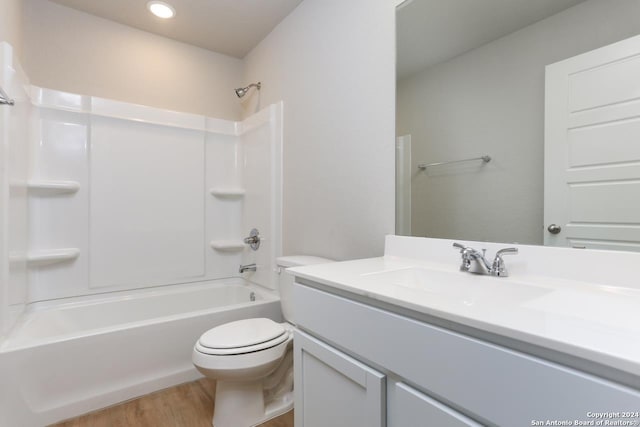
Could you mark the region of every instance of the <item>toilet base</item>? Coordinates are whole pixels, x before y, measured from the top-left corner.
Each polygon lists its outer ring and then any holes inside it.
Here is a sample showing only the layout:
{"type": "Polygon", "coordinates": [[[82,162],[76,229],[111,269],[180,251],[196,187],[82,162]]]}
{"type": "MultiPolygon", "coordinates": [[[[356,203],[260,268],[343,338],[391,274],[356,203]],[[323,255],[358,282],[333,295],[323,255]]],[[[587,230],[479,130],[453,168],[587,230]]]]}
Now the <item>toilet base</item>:
{"type": "Polygon", "coordinates": [[[283,361],[275,371],[264,379],[256,381],[217,381],[214,411],[212,423],[213,427],[254,427],[293,409],[293,382],[292,353],[290,349],[283,361]]]}
{"type": "Polygon", "coordinates": [[[257,383],[235,382],[217,382],[214,412],[212,423],[213,427],[253,427],[285,413],[293,409],[293,396],[291,392],[283,394],[277,399],[264,405],[264,391],[261,382],[257,383]]]}

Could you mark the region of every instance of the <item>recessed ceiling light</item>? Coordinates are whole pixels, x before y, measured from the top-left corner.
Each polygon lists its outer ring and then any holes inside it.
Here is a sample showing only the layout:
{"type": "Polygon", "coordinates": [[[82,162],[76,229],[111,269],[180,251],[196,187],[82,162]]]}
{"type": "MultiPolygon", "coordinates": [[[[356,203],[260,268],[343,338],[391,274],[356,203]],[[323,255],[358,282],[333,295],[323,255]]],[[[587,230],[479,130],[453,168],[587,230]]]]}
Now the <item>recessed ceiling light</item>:
{"type": "Polygon", "coordinates": [[[147,5],[148,10],[156,16],[160,18],[167,19],[174,17],[176,13],[175,9],[170,5],[164,2],[160,1],[149,1],[147,5]]]}

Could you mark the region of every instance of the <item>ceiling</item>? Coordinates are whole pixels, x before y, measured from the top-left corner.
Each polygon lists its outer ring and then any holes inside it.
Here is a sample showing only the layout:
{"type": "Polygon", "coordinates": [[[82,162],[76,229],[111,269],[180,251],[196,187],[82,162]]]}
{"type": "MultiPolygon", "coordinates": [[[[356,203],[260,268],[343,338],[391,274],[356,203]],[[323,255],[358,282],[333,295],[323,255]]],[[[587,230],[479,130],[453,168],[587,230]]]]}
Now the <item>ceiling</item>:
{"type": "Polygon", "coordinates": [[[398,78],[403,78],[420,70],[445,61],[480,46],[493,41],[580,3],[585,0],[412,0],[408,0],[399,7],[397,13],[397,41],[398,45],[397,62],[398,78]]]}
{"type": "Polygon", "coordinates": [[[176,15],[173,19],[165,20],[153,16],[146,8],[147,0],[51,0],[56,3],[136,28],[227,55],[242,58],[266,36],[281,21],[303,1],[301,0],[163,0],[176,8],[176,15]]]}

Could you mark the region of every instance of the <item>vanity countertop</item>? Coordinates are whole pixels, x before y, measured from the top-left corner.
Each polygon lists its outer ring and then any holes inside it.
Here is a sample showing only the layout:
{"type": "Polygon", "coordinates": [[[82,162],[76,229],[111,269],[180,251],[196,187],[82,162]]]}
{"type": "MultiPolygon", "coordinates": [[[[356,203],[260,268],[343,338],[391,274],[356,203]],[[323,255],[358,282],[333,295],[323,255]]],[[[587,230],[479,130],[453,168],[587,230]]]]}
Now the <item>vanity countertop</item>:
{"type": "MultiPolygon", "coordinates": [[[[443,258],[428,260],[392,255],[387,247],[383,257],[301,267],[290,269],[294,276],[382,303],[382,307],[399,307],[580,358],[640,377],[640,289],[578,280],[567,277],[553,277],[532,274],[520,265],[508,278],[474,275],[459,271],[459,260],[452,251],[448,255],[450,262],[442,263],[443,258]]],[[[557,254],[558,248],[549,248],[551,255],[557,254]]],[[[561,258],[569,252],[559,252],[561,258]]],[[[538,248],[532,252],[546,250],[538,248]]]]}

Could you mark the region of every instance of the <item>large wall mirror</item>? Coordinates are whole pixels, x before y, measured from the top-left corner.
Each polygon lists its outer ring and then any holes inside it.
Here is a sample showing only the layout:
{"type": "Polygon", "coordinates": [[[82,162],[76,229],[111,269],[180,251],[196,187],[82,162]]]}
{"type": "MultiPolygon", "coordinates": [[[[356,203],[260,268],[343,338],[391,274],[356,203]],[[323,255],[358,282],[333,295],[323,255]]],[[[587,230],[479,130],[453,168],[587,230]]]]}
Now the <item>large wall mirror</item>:
{"type": "Polygon", "coordinates": [[[441,238],[640,251],[640,36],[640,0],[408,0],[397,8],[396,227],[397,234],[441,238]]]}

